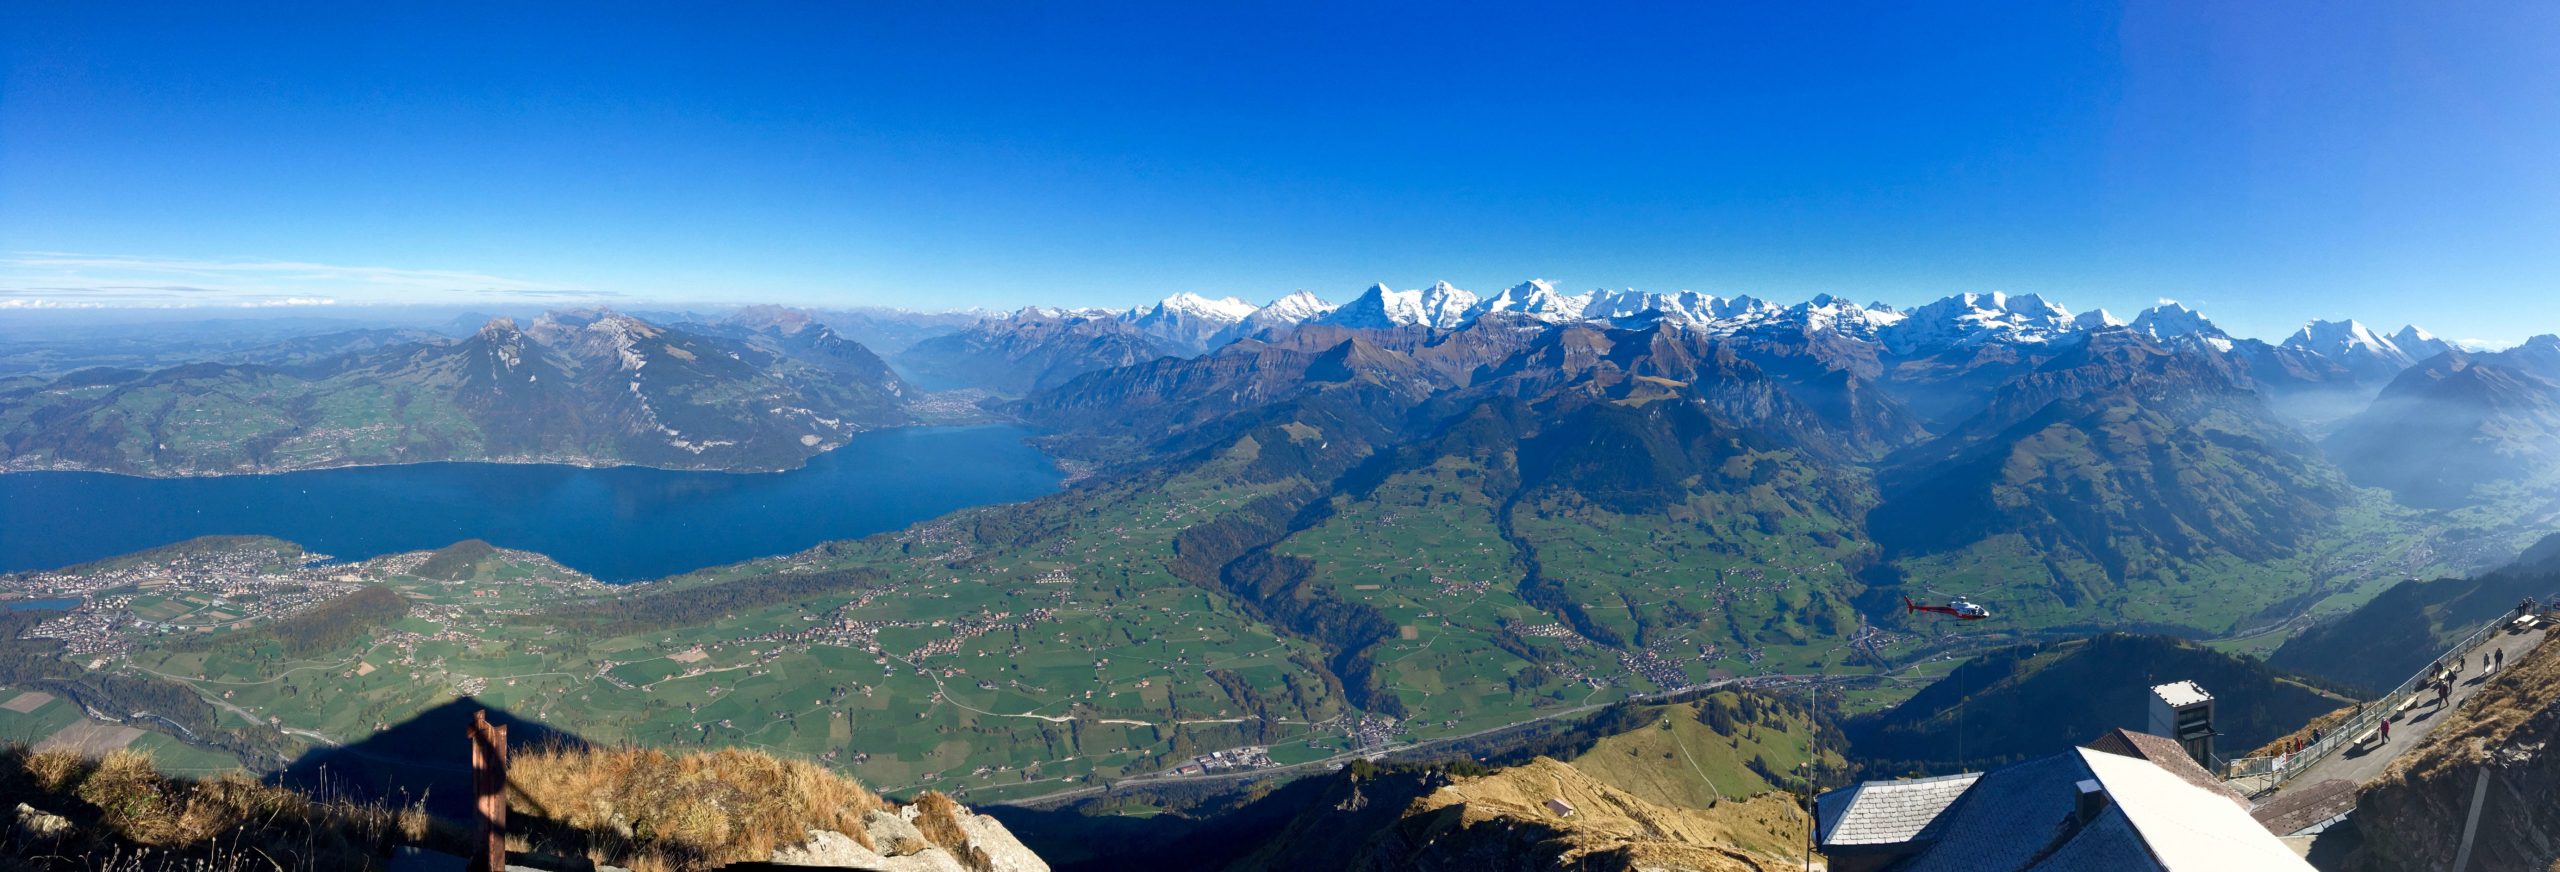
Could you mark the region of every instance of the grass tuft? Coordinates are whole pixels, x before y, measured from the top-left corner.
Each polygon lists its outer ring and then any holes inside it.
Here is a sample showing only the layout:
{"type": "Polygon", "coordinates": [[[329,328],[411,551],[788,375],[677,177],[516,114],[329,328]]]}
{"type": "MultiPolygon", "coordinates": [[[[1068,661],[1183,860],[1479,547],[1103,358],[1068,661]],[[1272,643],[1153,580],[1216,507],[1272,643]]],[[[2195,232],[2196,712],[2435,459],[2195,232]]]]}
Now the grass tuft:
{"type": "Polygon", "coordinates": [[[835,830],[875,848],[861,823],[865,811],[890,809],[888,802],[854,782],[811,763],[736,749],[672,755],[656,749],[553,747],[517,753],[509,762],[513,807],[540,820],[529,830],[564,842],[583,839],[585,844],[561,845],[605,862],[642,868],[693,868],[769,858],[777,848],[804,843],[812,829],[835,830]]]}

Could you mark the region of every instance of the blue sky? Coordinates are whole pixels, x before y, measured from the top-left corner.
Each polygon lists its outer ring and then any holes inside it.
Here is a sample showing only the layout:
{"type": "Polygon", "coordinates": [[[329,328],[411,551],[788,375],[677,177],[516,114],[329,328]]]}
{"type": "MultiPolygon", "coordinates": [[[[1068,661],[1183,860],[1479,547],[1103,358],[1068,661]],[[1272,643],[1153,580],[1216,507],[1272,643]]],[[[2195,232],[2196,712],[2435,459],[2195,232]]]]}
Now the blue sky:
{"type": "Polygon", "coordinates": [[[2073,307],[2128,311],[2176,297],[2244,335],[2281,336],[2305,318],[2354,316],[2387,328],[2412,320],[2448,337],[2511,340],[2560,325],[2560,10],[2551,4],[2146,3],[1659,5],[1594,14],[1589,5],[991,4],[599,4],[15,4],[0,36],[0,300],[247,303],[571,300],[971,306],[1128,305],[1184,290],[1262,300],[1301,287],[1341,300],[1373,280],[1414,288],[1439,278],[1486,292],[1537,275],[1573,290],[1604,285],[1797,299],[1824,291],[1909,305],[1959,291],[2039,292],[2073,307]]]}

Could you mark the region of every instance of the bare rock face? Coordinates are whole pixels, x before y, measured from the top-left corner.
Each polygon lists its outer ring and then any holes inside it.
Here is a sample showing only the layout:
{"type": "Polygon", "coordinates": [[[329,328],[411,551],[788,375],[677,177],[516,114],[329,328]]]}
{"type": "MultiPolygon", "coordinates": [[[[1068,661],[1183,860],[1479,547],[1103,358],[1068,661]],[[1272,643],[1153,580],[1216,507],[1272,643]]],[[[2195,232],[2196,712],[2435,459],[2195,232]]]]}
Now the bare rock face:
{"type": "Polygon", "coordinates": [[[2426,743],[2399,760],[2359,797],[2353,821],[2364,840],[2347,865],[2355,872],[2451,868],[2463,852],[2463,834],[2476,808],[2478,818],[2466,868],[2534,870],[2560,868],[2560,735],[2560,635],[2553,635],[2491,680],[2491,685],[2448,716],[2453,719],[2428,737],[2426,743]]]}
{"type": "Polygon", "coordinates": [[[925,847],[900,856],[888,856],[863,846],[852,837],[835,831],[812,830],[806,843],[777,851],[772,860],[774,864],[861,870],[872,872],[970,872],[951,853],[937,847],[925,847]]]}
{"type": "Polygon", "coordinates": [[[880,852],[888,856],[906,856],[934,847],[914,825],[900,815],[884,811],[875,810],[865,814],[865,829],[880,852]]]}
{"type": "MultiPolygon", "coordinates": [[[[953,805],[952,818],[962,836],[962,844],[951,844],[946,836],[943,843],[973,872],[1050,872],[1048,864],[1016,839],[1002,823],[991,817],[974,813],[953,805]]],[[[925,811],[922,803],[899,808],[899,816],[911,826],[925,811]]]]}
{"type": "Polygon", "coordinates": [[[991,817],[972,813],[960,819],[962,829],[968,834],[970,854],[983,858],[985,872],[1050,872],[1048,864],[1020,843],[1002,823],[991,817]]]}

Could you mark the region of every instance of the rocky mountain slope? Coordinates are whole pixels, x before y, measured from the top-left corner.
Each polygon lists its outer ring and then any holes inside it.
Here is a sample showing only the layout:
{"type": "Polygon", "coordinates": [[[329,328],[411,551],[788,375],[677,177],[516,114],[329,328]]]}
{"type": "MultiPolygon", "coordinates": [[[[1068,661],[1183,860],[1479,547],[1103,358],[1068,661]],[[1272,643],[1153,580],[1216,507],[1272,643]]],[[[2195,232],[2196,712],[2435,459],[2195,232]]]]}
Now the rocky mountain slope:
{"type": "Polygon", "coordinates": [[[2546,483],[2560,478],[2560,336],[2543,335],[2503,352],[2473,354],[2456,351],[2440,354],[2396,376],[2367,409],[2342,423],[2326,444],[2338,463],[2360,484],[2385,487],[2413,504],[2444,507],[2469,503],[2483,488],[2546,483]]]}
{"type": "Polygon", "coordinates": [[[1716,324],[1660,320],[1634,330],[1493,311],[1452,330],[1417,324],[1382,329],[1321,322],[1207,353],[1091,373],[1029,396],[1009,409],[1051,431],[1052,448],[1120,470],[1179,468],[1250,440],[1258,469],[1312,488],[1280,504],[1233,572],[1312,574],[1310,591],[1326,588],[1324,554],[1353,518],[1410,517],[1422,507],[1401,501],[1427,492],[1433,524],[1466,541],[1507,544],[1508,557],[1482,570],[1586,637],[1616,648],[1646,647],[1653,630],[1734,608],[1702,643],[1755,642],[1859,624],[1846,602],[1866,602],[1869,622],[1894,622],[1895,590],[1995,592],[2015,616],[2040,624],[2124,620],[2135,591],[2170,586],[2139,618],[2216,632],[2310,586],[2298,576],[2241,599],[2216,581],[2240,567],[2301,559],[2341,535],[2341,508],[2362,500],[2310,440],[2285,422],[2244,363],[2193,342],[2211,324],[2168,308],[2152,314],[2157,337],[2125,327],[2087,328],[2042,300],[1981,296],[1905,315],[1828,300],[1716,324]],[[1652,570],[1715,577],[1783,555],[1831,566],[1777,604],[1629,610],[1619,600],[1661,601],[1624,581],[1652,570]],[[1586,541],[1600,530],[1641,530],[1660,554],[1705,553],[1651,570],[1646,549],[1599,555],[1586,541]]]}
{"type": "Polygon", "coordinates": [[[2511,613],[2523,598],[2549,604],[2560,594],[2560,533],[2544,538],[2507,567],[2470,577],[2403,581],[2349,612],[2301,631],[2268,657],[2271,666],[2317,676],[2343,686],[2371,694],[2383,694],[2422,668],[2450,644],[2492,618],[2511,613]]]}
{"type": "Polygon", "coordinates": [[[2262,662],[2170,638],[2109,633],[2081,641],[2015,647],[1975,657],[1892,709],[1847,720],[1843,725],[1852,752],[1869,771],[1889,774],[1948,772],[1995,767],[2064,751],[2115,728],[2144,729],[2150,686],[2190,679],[2216,695],[2219,753],[2235,757],[2350,701],[2270,668],[2262,662]]]}
{"type": "Polygon", "coordinates": [[[981,388],[1011,395],[1054,386],[1085,373],[1130,365],[1177,353],[1180,347],[1155,338],[1129,322],[1102,312],[1025,308],[1005,317],[986,319],[956,333],[933,337],[915,343],[895,357],[900,369],[928,389],[981,388]]]}
{"type": "Polygon", "coordinates": [[[1780,793],[1724,804],[1705,810],[1660,806],[1594,779],[1572,766],[1543,758],[1488,775],[1458,779],[1414,802],[1394,825],[1370,838],[1343,868],[1359,870],[1619,870],[1680,870],[1684,872],[1774,872],[1800,865],[1804,818],[1798,802],[1780,793]]]}
{"type": "MultiPolygon", "coordinates": [[[[1801,864],[1805,823],[1796,798],[1814,729],[1827,749],[1840,739],[1792,701],[1741,691],[1722,691],[1680,702],[1616,705],[1552,733],[1487,754],[1488,763],[1444,756],[1424,762],[1355,762],[1338,771],[1279,785],[1250,786],[1203,795],[1183,788],[1125,790],[1051,810],[997,809],[1025,840],[1066,871],[1135,868],[1245,872],[1288,869],[1445,868],[1475,863],[1498,869],[1779,869],[1801,864]],[[1549,799],[1563,800],[1570,814],[1546,805],[1549,799]]],[[[1845,779],[1838,757],[1826,750],[1820,770],[1830,782],[1845,779]]]]}

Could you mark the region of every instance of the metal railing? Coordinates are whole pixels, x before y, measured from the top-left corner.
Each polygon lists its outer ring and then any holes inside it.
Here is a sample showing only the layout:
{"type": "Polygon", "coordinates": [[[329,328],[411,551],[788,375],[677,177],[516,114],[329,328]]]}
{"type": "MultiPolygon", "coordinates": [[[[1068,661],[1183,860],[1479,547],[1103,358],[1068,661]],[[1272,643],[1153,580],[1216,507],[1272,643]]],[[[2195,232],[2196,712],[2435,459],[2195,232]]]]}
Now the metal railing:
{"type": "MultiPolygon", "coordinates": [[[[2355,744],[2368,731],[2375,729],[2382,720],[2396,715],[2401,705],[2434,680],[2433,664],[2410,677],[2389,693],[2365,707],[2335,728],[2325,731],[2322,738],[2297,752],[2231,760],[2225,767],[2223,777],[2227,781],[2262,778],[2265,782],[2252,785],[2259,791],[2275,789],[2337,751],[2355,744]]],[[[2436,659],[2435,664],[2459,663],[2484,641],[2494,637],[2515,617],[2512,612],[2487,621],[2436,659]]]]}

